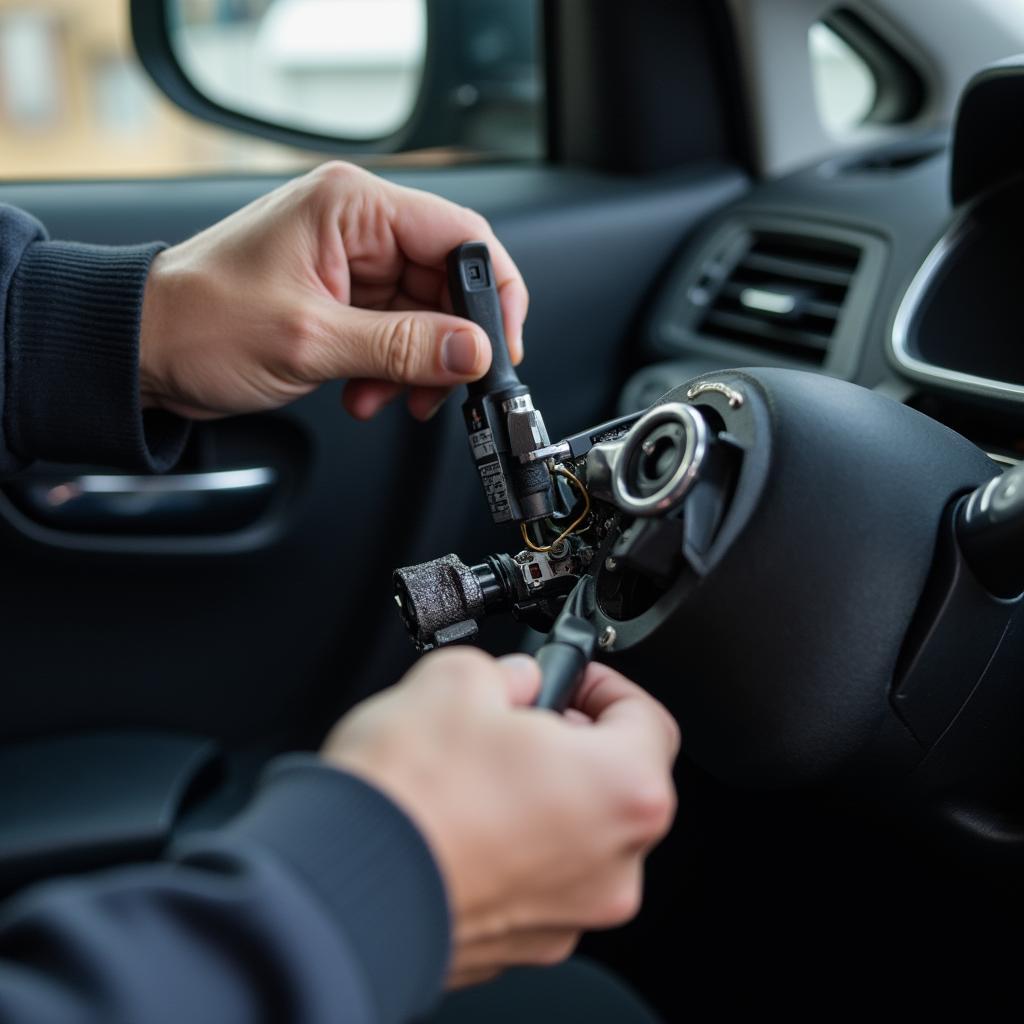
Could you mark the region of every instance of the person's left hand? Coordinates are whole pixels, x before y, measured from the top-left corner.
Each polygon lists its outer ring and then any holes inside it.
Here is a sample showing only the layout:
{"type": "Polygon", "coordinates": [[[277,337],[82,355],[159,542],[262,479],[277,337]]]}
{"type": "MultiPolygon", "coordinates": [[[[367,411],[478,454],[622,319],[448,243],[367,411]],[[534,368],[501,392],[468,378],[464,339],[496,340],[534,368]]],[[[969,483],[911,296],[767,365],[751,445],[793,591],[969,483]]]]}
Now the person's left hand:
{"type": "Polygon", "coordinates": [[[481,377],[490,364],[490,344],[481,328],[451,314],[445,271],[446,253],[461,243],[477,239],[488,244],[501,297],[506,332],[513,363],[522,359],[522,329],[529,302],[520,273],[482,216],[439,197],[386,182],[350,164],[334,162],[322,166],[272,192],[191,239],[157,255],[147,281],[140,336],[140,387],[143,407],[165,409],[197,420],[280,407],[329,380],[345,379],[344,405],[359,420],[371,417],[408,387],[408,408],[419,419],[429,418],[454,386],[481,377]]]}

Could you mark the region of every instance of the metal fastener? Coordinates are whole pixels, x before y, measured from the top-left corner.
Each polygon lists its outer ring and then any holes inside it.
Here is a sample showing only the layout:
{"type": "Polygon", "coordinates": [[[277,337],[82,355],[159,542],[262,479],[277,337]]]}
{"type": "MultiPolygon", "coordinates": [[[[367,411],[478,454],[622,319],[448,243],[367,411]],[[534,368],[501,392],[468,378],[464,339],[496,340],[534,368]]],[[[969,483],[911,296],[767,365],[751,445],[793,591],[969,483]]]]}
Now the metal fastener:
{"type": "Polygon", "coordinates": [[[737,390],[719,381],[705,381],[692,385],[688,390],[686,396],[690,401],[706,393],[717,393],[725,397],[730,407],[734,409],[742,407],[744,400],[743,395],[737,390]]]}
{"type": "Polygon", "coordinates": [[[610,650],[614,644],[617,638],[617,631],[610,625],[605,627],[600,636],[598,642],[599,647],[604,650],[610,650]]]}

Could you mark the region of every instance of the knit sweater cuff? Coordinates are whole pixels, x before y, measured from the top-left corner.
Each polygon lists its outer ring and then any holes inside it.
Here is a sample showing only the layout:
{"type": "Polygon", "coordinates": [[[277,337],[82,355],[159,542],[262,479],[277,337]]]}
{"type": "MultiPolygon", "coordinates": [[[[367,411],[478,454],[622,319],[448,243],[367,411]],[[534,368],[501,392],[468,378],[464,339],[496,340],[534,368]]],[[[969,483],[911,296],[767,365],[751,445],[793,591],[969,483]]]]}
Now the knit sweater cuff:
{"type": "Polygon", "coordinates": [[[163,247],[160,243],[130,247],[112,247],[43,241],[28,246],[11,281],[7,313],[7,371],[4,428],[10,449],[23,459],[92,463],[136,471],[164,471],[178,461],[188,435],[188,421],[164,412],[141,410],[139,395],[139,333],[145,285],[151,262],[163,247]]]}

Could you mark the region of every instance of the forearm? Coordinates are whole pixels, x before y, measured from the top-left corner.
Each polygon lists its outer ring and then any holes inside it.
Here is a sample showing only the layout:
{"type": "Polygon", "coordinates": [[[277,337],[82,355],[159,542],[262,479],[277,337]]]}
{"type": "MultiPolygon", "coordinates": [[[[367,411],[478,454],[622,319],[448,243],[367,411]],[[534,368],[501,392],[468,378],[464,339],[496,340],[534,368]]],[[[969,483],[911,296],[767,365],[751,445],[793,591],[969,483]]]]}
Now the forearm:
{"type": "Polygon", "coordinates": [[[379,793],[359,781],[303,758],[278,763],[248,811],[222,830],[191,839],[174,850],[168,862],[42,885],[8,907],[0,927],[0,1019],[7,1021],[208,1021],[224,1024],[264,1020],[396,1024],[425,1009],[439,990],[447,957],[447,918],[442,883],[424,842],[406,818],[379,793]]]}

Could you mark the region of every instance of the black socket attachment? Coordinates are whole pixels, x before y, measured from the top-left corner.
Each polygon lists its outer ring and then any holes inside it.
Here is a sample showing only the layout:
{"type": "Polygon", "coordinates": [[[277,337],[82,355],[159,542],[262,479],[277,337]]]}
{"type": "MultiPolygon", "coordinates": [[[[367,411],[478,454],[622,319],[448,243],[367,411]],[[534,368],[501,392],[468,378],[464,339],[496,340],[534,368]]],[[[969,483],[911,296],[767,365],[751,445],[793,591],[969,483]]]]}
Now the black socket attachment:
{"type": "Polygon", "coordinates": [[[536,653],[542,676],[541,686],[535,706],[561,712],[568,706],[581,682],[587,666],[594,656],[597,646],[597,630],[592,618],[596,607],[594,581],[592,575],[584,574],[567,598],[550,631],[545,642],[536,653]]]}

